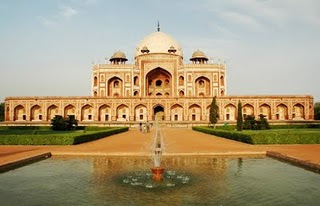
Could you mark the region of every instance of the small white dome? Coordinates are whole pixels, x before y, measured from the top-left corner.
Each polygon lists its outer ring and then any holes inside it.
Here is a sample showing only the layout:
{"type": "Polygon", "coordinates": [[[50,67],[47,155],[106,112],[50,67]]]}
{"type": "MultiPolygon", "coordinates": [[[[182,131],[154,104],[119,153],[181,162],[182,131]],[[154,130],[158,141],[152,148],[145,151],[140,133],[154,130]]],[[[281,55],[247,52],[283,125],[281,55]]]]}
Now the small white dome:
{"type": "Polygon", "coordinates": [[[173,47],[177,49],[176,53],[174,53],[178,55],[183,56],[182,50],[180,46],[177,42],[177,41],[167,34],[159,31],[150,34],[143,39],[138,45],[136,49],[135,56],[141,55],[142,54],[141,50],[143,47],[147,47],[149,51],[149,55],[151,53],[164,53],[168,54],[168,49],[173,46],[173,47]]]}

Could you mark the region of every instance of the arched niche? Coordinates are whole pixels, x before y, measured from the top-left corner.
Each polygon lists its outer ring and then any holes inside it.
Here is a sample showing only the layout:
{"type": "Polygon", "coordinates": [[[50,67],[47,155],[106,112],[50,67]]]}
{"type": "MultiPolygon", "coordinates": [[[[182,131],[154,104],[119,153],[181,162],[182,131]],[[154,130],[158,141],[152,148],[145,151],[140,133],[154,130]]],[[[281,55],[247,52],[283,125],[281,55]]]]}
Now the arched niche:
{"type": "Polygon", "coordinates": [[[174,104],[170,109],[171,117],[171,121],[182,121],[183,119],[183,107],[179,104],[174,104]]]}
{"type": "Polygon", "coordinates": [[[210,80],[206,77],[203,76],[199,77],[195,80],[195,87],[196,95],[199,96],[210,96],[211,94],[210,80]]]}
{"type": "Polygon", "coordinates": [[[279,104],[278,106],[277,104],[276,111],[276,119],[279,120],[287,120],[288,118],[288,107],[284,104],[279,104]]]}
{"type": "Polygon", "coordinates": [[[47,112],[47,119],[48,121],[52,120],[55,116],[59,114],[59,110],[57,106],[56,105],[52,105],[48,107],[47,112]]]}
{"type": "Polygon", "coordinates": [[[113,77],[108,80],[108,96],[112,97],[116,97],[123,96],[123,83],[122,79],[121,79],[118,77],[113,77]]]}
{"type": "Polygon", "coordinates": [[[128,121],[129,119],[129,107],[127,105],[123,104],[122,104],[118,106],[117,109],[117,121],[128,121]]]}
{"type": "Polygon", "coordinates": [[[81,108],[81,121],[92,121],[93,119],[93,107],[91,105],[87,104],[85,105],[81,108]]]}
{"type": "Polygon", "coordinates": [[[111,110],[110,106],[109,106],[105,104],[103,106],[102,104],[99,108],[98,115],[98,120],[101,121],[111,121],[111,110]]]}
{"type": "Polygon", "coordinates": [[[245,119],[246,116],[250,115],[254,115],[254,107],[250,104],[246,103],[248,104],[244,104],[242,107],[243,118],[245,119]]]}
{"type": "Polygon", "coordinates": [[[135,121],[147,121],[147,107],[145,105],[139,104],[141,105],[137,105],[135,108],[135,121]]]}
{"type": "Polygon", "coordinates": [[[24,106],[20,105],[19,105],[15,107],[14,110],[14,121],[25,121],[26,119],[26,111],[24,106]]]}
{"type": "Polygon", "coordinates": [[[201,107],[199,105],[195,104],[194,104],[190,106],[189,105],[188,111],[189,117],[189,121],[200,121],[201,119],[201,107]]]}
{"type": "Polygon", "coordinates": [[[171,96],[172,92],[172,77],[170,73],[166,70],[163,69],[159,67],[157,68],[156,68],[147,73],[146,78],[146,94],[154,93],[157,94],[161,93],[162,94],[169,93],[171,96]]]}
{"type": "Polygon", "coordinates": [[[259,115],[261,114],[265,116],[266,119],[271,120],[271,107],[267,104],[263,104],[259,106],[259,115]]]}
{"type": "Polygon", "coordinates": [[[305,109],[303,105],[299,103],[298,103],[293,106],[292,119],[295,120],[304,120],[305,118],[305,109]]]}
{"type": "Polygon", "coordinates": [[[76,116],[76,110],[74,105],[71,104],[67,105],[64,109],[64,118],[66,118],[71,115],[76,116]]]}
{"type": "Polygon", "coordinates": [[[229,104],[225,106],[224,109],[224,120],[229,121],[235,121],[237,117],[236,116],[236,106],[232,104],[229,104]]]}
{"type": "Polygon", "coordinates": [[[42,109],[39,105],[35,105],[31,107],[30,112],[30,120],[33,121],[42,121],[43,118],[42,113],[42,109]]]}

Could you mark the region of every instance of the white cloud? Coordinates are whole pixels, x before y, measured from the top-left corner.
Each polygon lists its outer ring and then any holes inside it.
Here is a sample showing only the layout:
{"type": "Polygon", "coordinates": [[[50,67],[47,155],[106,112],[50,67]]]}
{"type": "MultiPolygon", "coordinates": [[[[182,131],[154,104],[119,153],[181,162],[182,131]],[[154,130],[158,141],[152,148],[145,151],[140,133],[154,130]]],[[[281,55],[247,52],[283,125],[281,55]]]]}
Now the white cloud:
{"type": "Polygon", "coordinates": [[[73,8],[69,6],[61,6],[60,11],[61,15],[65,18],[68,19],[72,17],[73,16],[74,16],[78,13],[77,10],[76,10],[73,8]]]}
{"type": "Polygon", "coordinates": [[[252,16],[246,15],[248,14],[243,14],[238,12],[230,11],[225,11],[223,12],[219,12],[218,15],[225,20],[232,23],[237,24],[240,26],[243,26],[249,29],[253,29],[257,31],[259,31],[263,30],[263,26],[257,19],[252,16]]]}

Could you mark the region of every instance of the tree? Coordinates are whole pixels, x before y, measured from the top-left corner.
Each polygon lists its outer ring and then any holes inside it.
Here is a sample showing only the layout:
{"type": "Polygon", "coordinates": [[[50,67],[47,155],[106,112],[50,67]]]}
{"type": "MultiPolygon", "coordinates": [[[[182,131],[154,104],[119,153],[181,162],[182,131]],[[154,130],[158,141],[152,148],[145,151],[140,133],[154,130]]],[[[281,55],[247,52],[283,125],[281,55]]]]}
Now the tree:
{"type": "Polygon", "coordinates": [[[56,115],[51,121],[51,129],[55,131],[62,131],[66,130],[66,123],[65,119],[61,116],[60,115],[56,115]]]}
{"type": "Polygon", "coordinates": [[[0,122],[4,121],[5,115],[5,111],[4,113],[5,109],[5,103],[4,102],[0,104],[0,122]]]}
{"type": "Polygon", "coordinates": [[[61,117],[63,116],[57,115],[51,120],[51,129],[54,130],[58,131],[71,130],[75,130],[78,124],[78,120],[76,120],[74,115],[70,115],[66,118],[61,117]]]}
{"type": "Polygon", "coordinates": [[[210,107],[210,111],[209,118],[210,122],[213,126],[215,129],[216,124],[218,121],[219,116],[219,112],[218,109],[219,111],[216,101],[216,97],[213,97],[213,99],[210,107]]]}
{"type": "Polygon", "coordinates": [[[246,115],[244,119],[245,119],[243,126],[243,129],[249,129],[251,130],[256,129],[256,123],[255,116],[253,115],[246,115]]]}
{"type": "Polygon", "coordinates": [[[78,125],[78,120],[76,120],[74,115],[68,115],[68,116],[65,121],[66,121],[66,130],[75,130],[75,129],[78,125]]]}
{"type": "Polygon", "coordinates": [[[266,116],[262,114],[260,114],[259,117],[259,121],[257,121],[257,129],[263,130],[268,129],[270,129],[270,127],[267,119],[265,118],[266,116]]]}
{"type": "Polygon", "coordinates": [[[320,120],[320,102],[316,102],[314,106],[314,119],[316,120],[320,120]]]}
{"type": "Polygon", "coordinates": [[[242,110],[242,105],[240,100],[238,103],[238,109],[237,124],[237,131],[242,131],[243,127],[243,123],[242,110]]]}

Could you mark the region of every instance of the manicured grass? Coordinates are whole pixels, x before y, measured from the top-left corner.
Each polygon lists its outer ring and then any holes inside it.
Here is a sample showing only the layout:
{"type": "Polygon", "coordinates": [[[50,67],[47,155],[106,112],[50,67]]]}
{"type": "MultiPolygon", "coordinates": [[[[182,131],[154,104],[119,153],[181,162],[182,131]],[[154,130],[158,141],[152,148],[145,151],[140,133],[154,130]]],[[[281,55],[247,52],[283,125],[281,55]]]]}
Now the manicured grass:
{"type": "Polygon", "coordinates": [[[228,130],[214,129],[210,127],[193,127],[193,131],[194,130],[226,138],[246,143],[253,144],[320,144],[320,129],[304,129],[306,128],[298,129],[282,129],[260,130],[244,130],[241,132],[228,130]]]}
{"type": "Polygon", "coordinates": [[[0,129],[0,145],[70,145],[82,143],[95,140],[115,134],[123,132],[128,131],[128,127],[112,127],[108,128],[101,128],[97,129],[94,128],[82,130],[68,131],[52,131],[48,129],[37,129],[33,130],[27,129],[0,129]]]}

